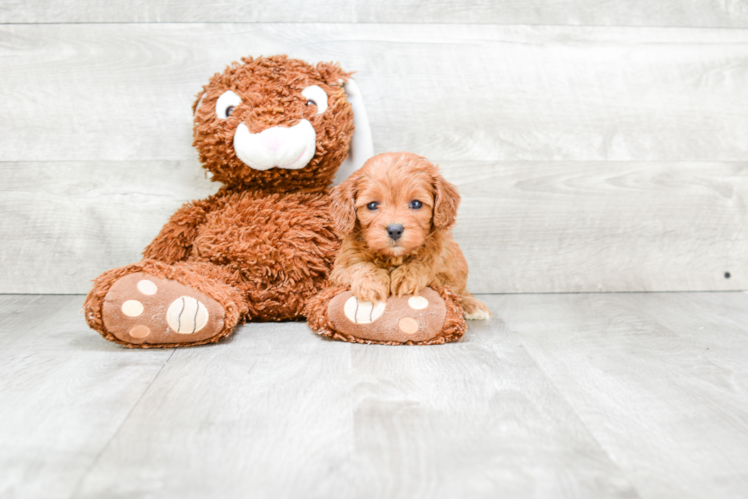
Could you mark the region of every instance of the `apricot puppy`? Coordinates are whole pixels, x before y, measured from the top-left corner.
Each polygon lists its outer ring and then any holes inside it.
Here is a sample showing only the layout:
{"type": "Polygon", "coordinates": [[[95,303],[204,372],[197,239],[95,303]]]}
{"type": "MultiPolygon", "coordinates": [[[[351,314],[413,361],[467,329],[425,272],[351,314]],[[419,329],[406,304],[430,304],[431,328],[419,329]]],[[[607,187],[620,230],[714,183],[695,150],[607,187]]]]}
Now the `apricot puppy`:
{"type": "Polygon", "coordinates": [[[460,248],[452,238],[451,229],[454,224],[460,197],[455,187],[440,175],[437,167],[424,158],[411,153],[386,153],[372,157],[346,181],[334,188],[331,194],[331,212],[335,225],[343,237],[342,247],[335,261],[330,278],[334,284],[350,286],[352,292],[359,300],[375,302],[385,301],[388,296],[418,295],[428,285],[446,286],[459,295],[466,319],[488,319],[491,315],[489,308],[466,291],[468,267],[460,248]]]}

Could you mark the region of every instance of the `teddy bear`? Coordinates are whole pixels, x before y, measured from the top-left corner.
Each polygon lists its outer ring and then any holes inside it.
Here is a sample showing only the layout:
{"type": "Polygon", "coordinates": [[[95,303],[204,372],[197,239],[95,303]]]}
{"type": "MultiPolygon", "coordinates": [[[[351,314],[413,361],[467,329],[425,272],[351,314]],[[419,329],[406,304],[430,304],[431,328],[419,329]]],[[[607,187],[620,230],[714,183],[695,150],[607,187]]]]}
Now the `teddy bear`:
{"type": "Polygon", "coordinates": [[[335,339],[356,342],[399,344],[443,343],[459,339],[465,329],[459,302],[449,290],[429,290],[416,300],[426,302],[414,319],[412,297],[389,299],[386,314],[372,325],[364,321],[365,305],[350,316],[351,292],[329,284],[328,278],[341,243],[330,213],[330,185],[342,181],[373,154],[368,123],[358,88],[348,73],[335,63],[311,64],[282,55],[242,59],[211,79],[194,102],[194,145],[211,179],[224,185],[213,196],[183,204],[146,248],[140,262],[105,272],[95,280],[84,306],[87,324],[108,340],[130,347],[173,347],[213,343],[231,334],[238,324],[249,321],[282,321],[308,318],[314,331],[335,339]],[[418,328],[407,334],[402,327],[414,321],[418,328]]]}
{"type": "Polygon", "coordinates": [[[302,319],[307,300],[323,290],[339,245],[329,214],[329,190],[337,171],[349,153],[354,130],[354,112],[345,91],[351,75],[334,62],[314,65],[282,55],[242,59],[211,78],[194,103],[194,143],[202,165],[222,187],[212,197],[187,203],[174,214],[144,251],[142,261],[105,272],[95,280],[84,306],[87,323],[108,340],[130,347],[168,347],[212,343],[230,334],[239,323],[249,321],[277,321],[302,319]]]}

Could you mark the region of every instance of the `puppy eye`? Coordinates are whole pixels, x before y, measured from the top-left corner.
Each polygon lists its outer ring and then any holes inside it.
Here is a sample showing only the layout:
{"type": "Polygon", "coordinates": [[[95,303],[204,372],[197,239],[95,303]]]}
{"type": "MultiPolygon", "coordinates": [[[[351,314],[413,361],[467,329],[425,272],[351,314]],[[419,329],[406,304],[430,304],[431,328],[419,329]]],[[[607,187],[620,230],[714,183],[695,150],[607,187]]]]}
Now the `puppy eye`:
{"type": "Polygon", "coordinates": [[[308,106],[315,105],[317,108],[317,114],[322,114],[328,109],[328,97],[325,91],[320,87],[316,85],[306,87],[302,92],[302,95],[307,99],[306,104],[308,106]]]}
{"type": "Polygon", "coordinates": [[[371,202],[366,205],[368,210],[373,211],[378,209],[379,202],[371,202]]]}
{"type": "Polygon", "coordinates": [[[225,119],[232,115],[236,107],[242,102],[240,97],[230,90],[223,93],[218,99],[216,103],[216,114],[218,118],[225,119]]]}
{"type": "Polygon", "coordinates": [[[418,200],[414,200],[410,202],[409,207],[409,208],[414,209],[420,209],[422,206],[422,202],[421,202],[418,200]]]}

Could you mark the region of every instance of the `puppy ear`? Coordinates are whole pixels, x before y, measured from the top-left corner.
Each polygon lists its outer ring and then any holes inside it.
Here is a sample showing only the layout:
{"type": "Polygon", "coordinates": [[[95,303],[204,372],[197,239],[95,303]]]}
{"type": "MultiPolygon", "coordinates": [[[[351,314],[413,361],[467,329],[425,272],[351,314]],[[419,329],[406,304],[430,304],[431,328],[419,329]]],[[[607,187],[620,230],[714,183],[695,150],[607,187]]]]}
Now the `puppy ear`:
{"type": "Polygon", "coordinates": [[[434,226],[441,229],[445,229],[450,227],[454,224],[461,198],[457,190],[456,186],[446,181],[442,176],[437,174],[434,179],[434,188],[435,196],[433,218],[433,222],[434,226]]]}
{"type": "Polygon", "coordinates": [[[342,183],[334,187],[331,191],[331,202],[330,211],[333,222],[337,229],[342,235],[346,236],[351,234],[355,227],[356,218],[355,199],[358,181],[361,175],[354,174],[342,183]]]}

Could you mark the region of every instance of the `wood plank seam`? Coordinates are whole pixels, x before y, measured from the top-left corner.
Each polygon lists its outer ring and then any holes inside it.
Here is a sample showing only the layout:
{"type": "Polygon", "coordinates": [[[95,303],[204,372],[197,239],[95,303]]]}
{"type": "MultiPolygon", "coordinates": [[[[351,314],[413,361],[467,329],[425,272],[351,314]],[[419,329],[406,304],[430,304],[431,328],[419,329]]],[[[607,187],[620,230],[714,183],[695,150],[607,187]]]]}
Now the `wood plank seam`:
{"type": "Polygon", "coordinates": [[[173,348],[171,353],[155,375],[133,405],[117,427],[116,431],[112,433],[103,447],[99,451],[96,456],[87,469],[81,476],[73,489],[73,493],[71,497],[78,497],[78,493],[88,476],[95,467],[99,461],[128,420],[133,412],[154,383],[167,365],[169,361],[178,348],[173,348]]]}

